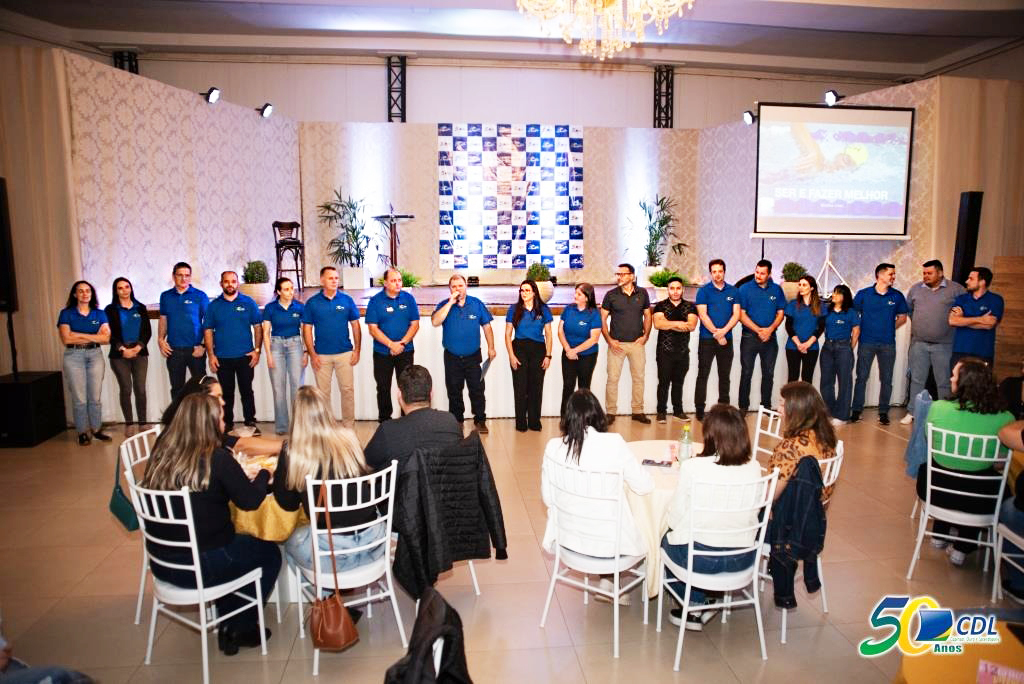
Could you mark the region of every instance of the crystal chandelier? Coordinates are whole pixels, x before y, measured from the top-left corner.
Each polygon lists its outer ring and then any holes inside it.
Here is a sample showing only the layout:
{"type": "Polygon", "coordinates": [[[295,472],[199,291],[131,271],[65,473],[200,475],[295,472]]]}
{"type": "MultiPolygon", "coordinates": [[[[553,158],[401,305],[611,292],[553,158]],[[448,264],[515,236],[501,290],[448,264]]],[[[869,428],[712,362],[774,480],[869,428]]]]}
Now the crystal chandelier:
{"type": "Polygon", "coordinates": [[[573,30],[578,25],[580,36],[578,47],[581,53],[602,60],[615,55],[633,44],[643,42],[646,25],[654,24],[659,34],[664,32],[670,18],[683,15],[684,9],[691,9],[695,0],[517,0],[517,6],[520,12],[535,16],[544,21],[557,20],[565,43],[572,45],[573,30]]]}

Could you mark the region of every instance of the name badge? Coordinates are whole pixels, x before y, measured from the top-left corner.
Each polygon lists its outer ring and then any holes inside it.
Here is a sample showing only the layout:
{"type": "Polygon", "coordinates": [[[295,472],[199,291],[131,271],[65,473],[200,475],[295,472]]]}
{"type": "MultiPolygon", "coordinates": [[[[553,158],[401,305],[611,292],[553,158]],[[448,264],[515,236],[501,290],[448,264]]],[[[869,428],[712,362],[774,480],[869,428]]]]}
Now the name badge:
{"type": "Polygon", "coordinates": [[[387,313],[391,313],[394,312],[394,308],[390,306],[388,306],[384,309],[387,313]]]}

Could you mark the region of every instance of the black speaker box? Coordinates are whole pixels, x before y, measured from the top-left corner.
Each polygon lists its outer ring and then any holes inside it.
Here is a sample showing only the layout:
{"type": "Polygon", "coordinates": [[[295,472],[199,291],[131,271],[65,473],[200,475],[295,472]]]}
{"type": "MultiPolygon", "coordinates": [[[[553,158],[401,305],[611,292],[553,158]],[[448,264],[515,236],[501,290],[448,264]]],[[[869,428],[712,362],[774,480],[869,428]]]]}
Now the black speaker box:
{"type": "Polygon", "coordinates": [[[21,372],[16,378],[11,374],[0,376],[0,447],[33,447],[67,429],[62,376],[61,372],[21,372]]]}
{"type": "Polygon", "coordinates": [[[955,248],[951,276],[954,281],[964,284],[975,264],[978,237],[980,226],[983,192],[979,191],[961,192],[960,200],[955,248]]]}
{"type": "Polygon", "coordinates": [[[13,312],[18,310],[18,306],[14,265],[13,247],[11,237],[11,227],[6,182],[5,178],[0,178],[0,311],[13,312]]]}

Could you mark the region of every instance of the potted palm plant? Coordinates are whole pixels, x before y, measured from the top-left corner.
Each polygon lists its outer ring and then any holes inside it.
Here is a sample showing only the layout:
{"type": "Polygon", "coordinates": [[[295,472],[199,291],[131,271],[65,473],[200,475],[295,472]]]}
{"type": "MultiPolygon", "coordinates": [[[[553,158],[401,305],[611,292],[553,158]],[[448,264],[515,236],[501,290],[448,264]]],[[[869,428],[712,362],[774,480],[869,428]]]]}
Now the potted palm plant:
{"type": "Polygon", "coordinates": [[[676,232],[677,220],[675,216],[676,201],[668,197],[656,195],[654,201],[640,200],[639,205],[644,214],[646,237],[646,241],[644,245],[645,261],[639,280],[641,286],[651,285],[650,275],[664,263],[666,249],[671,249],[674,254],[681,255],[689,245],[680,241],[676,232]]]}
{"type": "Polygon", "coordinates": [[[551,276],[549,268],[541,262],[533,262],[528,268],[526,272],[526,278],[532,280],[536,283],[542,300],[546,303],[550,300],[553,295],[554,286],[551,281],[551,276]]]}
{"type": "Polygon", "coordinates": [[[318,206],[318,219],[336,234],[327,244],[327,255],[334,263],[340,265],[342,286],[346,290],[357,289],[369,288],[369,275],[365,267],[365,262],[370,241],[362,214],[363,209],[362,200],[356,200],[350,196],[343,198],[341,188],[335,190],[332,199],[318,206]]]}
{"type": "Polygon", "coordinates": [[[239,291],[255,300],[258,305],[263,306],[273,298],[273,287],[269,282],[269,274],[265,262],[258,260],[246,262],[242,274],[243,283],[239,287],[239,291]]]}

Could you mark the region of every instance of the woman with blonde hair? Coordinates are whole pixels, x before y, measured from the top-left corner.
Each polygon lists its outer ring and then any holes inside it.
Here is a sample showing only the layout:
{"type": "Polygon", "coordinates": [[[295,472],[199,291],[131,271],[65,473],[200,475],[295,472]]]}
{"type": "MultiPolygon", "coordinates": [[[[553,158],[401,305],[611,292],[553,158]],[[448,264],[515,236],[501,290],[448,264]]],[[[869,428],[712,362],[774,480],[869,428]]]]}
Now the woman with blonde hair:
{"type": "MultiPolygon", "coordinates": [[[[779,408],[783,438],[775,447],[767,465],[767,469],[779,468],[779,475],[775,495],[778,499],[795,473],[800,460],[808,456],[821,460],[836,456],[837,438],[822,397],[810,383],[802,381],[793,381],[780,388],[782,401],[779,408]]],[[[821,500],[826,501],[831,497],[833,486],[822,489],[821,500]]]]}
{"type": "MultiPolygon", "coordinates": [[[[274,477],[273,494],[281,508],[293,511],[302,505],[308,517],[308,500],[306,496],[306,476],[316,479],[347,479],[360,477],[370,473],[357,437],[352,430],[342,427],[334,418],[328,401],[319,390],[311,386],[303,386],[298,390],[292,409],[292,419],[288,437],[281,449],[274,477]]],[[[313,569],[311,529],[308,524],[296,529],[285,543],[285,553],[298,565],[307,569],[313,569]]],[[[335,532],[332,540],[336,550],[365,546],[385,535],[386,526],[381,523],[351,532],[335,532]]],[[[369,523],[379,517],[375,505],[355,510],[331,513],[330,525],[332,529],[354,527],[369,523]]],[[[384,552],[383,544],[366,551],[336,558],[337,570],[343,571],[367,564],[382,557],[384,552]]],[[[341,500],[340,487],[332,491],[333,501],[341,500]]],[[[328,541],[323,537],[318,541],[323,551],[329,548],[328,541]]],[[[350,485],[349,499],[355,496],[354,485],[350,485]]],[[[319,496],[318,486],[313,495],[319,496]]]]}
{"type": "MultiPolygon", "coordinates": [[[[140,484],[147,489],[171,491],[185,487],[189,490],[204,583],[219,584],[241,577],[257,567],[262,569],[261,586],[265,602],[273,591],[281,563],[280,553],[274,543],[235,533],[228,504],[233,502],[240,510],[257,510],[266,497],[270,473],[256,465],[242,467],[227,449],[221,446],[224,426],[220,403],[216,398],[200,392],[183,398],[173,419],[156,444],[140,484]]],[[[253,607],[230,618],[221,625],[218,636],[219,648],[227,655],[233,655],[241,648],[260,645],[258,611],[253,607]]],[[[195,588],[195,573],[152,563],[151,569],[155,578],[186,588],[195,588]]],[[[192,564],[191,552],[186,548],[170,547],[147,542],[148,551],[153,557],[167,562],[192,564]]],[[[165,539],[184,541],[188,532],[178,525],[150,524],[150,530],[165,539]]],[[[218,613],[224,615],[240,608],[245,601],[232,593],[216,601],[218,613]]]]}

